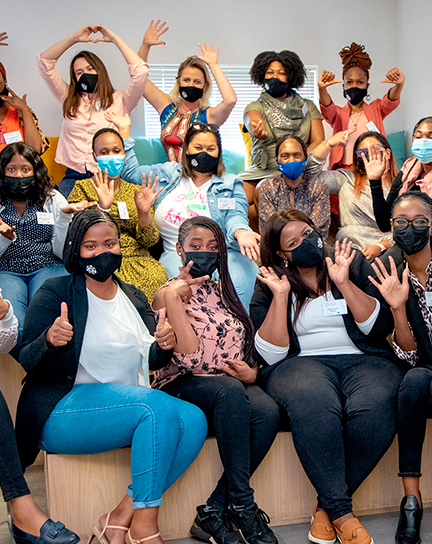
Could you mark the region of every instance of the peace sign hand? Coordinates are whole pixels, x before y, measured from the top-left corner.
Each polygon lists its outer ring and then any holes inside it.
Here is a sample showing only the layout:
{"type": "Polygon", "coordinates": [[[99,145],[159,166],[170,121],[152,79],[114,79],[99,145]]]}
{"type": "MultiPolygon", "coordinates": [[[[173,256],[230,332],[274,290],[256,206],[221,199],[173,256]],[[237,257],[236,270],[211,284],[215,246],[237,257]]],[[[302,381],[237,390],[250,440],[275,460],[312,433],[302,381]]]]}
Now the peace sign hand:
{"type": "Polygon", "coordinates": [[[392,310],[397,310],[404,306],[408,299],[409,289],[408,277],[409,273],[408,264],[405,268],[402,275],[402,284],[399,280],[395,263],[393,257],[389,256],[389,258],[391,273],[389,274],[381,260],[377,259],[371,265],[377,277],[377,281],[369,275],[369,279],[372,283],[380,292],[383,297],[390,306],[392,310]]]}

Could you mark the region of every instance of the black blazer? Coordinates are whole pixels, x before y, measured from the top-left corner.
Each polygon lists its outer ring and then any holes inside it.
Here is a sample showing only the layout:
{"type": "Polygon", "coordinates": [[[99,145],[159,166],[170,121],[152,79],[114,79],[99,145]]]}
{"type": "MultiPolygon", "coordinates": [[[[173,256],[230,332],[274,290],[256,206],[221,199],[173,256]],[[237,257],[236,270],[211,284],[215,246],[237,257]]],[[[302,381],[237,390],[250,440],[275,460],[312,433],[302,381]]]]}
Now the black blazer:
{"type": "MultiPolygon", "coordinates": [[[[45,422],[56,405],[73,387],[77,371],[87,319],[88,307],[85,278],[81,275],[69,275],[47,280],[34,296],[27,310],[24,326],[23,340],[20,355],[20,362],[27,373],[17,407],[16,431],[19,454],[24,468],[33,463],[38,453],[37,445],[45,422]],[[66,302],[68,309],[68,319],[73,327],[73,337],[67,345],[59,347],[49,348],[46,339],[46,333],[60,313],[61,302],[66,302]]],[[[157,328],[153,312],[143,292],[115,277],[116,282],[135,306],[152,336],[157,328]]],[[[152,370],[165,366],[171,359],[173,350],[162,350],[155,341],[150,348],[149,365],[152,370]]]]}
{"type": "MultiPolygon", "coordinates": [[[[360,331],[350,310],[343,318],[348,335],[357,348],[366,354],[383,357],[398,362],[386,338],[392,330],[393,324],[390,310],[382,298],[379,292],[368,279],[369,275],[374,276],[374,272],[368,261],[358,250],[350,268],[350,279],[358,287],[367,294],[380,301],[380,312],[370,333],[366,336],[360,331]]],[[[264,321],[271,303],[273,296],[269,288],[257,280],[250,305],[250,316],[257,331],[264,321]]],[[[274,368],[287,359],[297,356],[300,352],[300,345],[291,320],[291,312],[292,298],[290,295],[287,312],[287,322],[290,341],[288,355],[279,362],[273,365],[268,365],[261,356],[260,365],[259,382],[265,382],[274,368]]],[[[342,295],[333,282],[331,282],[331,290],[335,299],[343,299],[342,295]]]]}

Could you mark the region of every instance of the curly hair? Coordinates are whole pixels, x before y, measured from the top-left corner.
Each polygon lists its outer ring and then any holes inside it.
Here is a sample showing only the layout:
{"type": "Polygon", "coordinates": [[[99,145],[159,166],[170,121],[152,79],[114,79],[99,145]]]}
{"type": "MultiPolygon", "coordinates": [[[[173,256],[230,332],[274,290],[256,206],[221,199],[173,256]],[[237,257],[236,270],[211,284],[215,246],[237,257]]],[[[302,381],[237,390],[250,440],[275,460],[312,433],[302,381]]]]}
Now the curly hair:
{"type": "Polygon", "coordinates": [[[17,142],[6,146],[0,154],[0,202],[5,199],[6,195],[4,188],[5,169],[15,155],[20,155],[33,166],[35,181],[35,186],[28,198],[37,204],[43,204],[52,194],[56,187],[52,182],[46,166],[42,159],[35,149],[29,145],[22,142],[17,142]]]}
{"type": "Polygon", "coordinates": [[[193,57],[187,57],[186,60],[181,63],[178,69],[175,84],[170,93],[171,99],[176,106],[180,103],[180,99],[179,82],[182,73],[185,68],[189,67],[198,69],[202,71],[204,79],[203,96],[200,100],[199,105],[199,109],[205,109],[209,107],[210,95],[211,97],[212,83],[211,78],[206,63],[197,58],[192,56],[193,57]]]}
{"type": "Polygon", "coordinates": [[[353,41],[352,44],[343,48],[339,53],[342,61],[343,71],[343,77],[350,68],[354,67],[358,67],[362,69],[366,74],[369,80],[369,71],[372,65],[372,61],[368,53],[364,50],[365,46],[357,44],[353,41]]]}
{"type": "Polygon", "coordinates": [[[254,61],[249,73],[253,83],[263,86],[266,72],[271,63],[276,61],[281,63],[285,70],[287,78],[287,87],[290,89],[296,89],[301,87],[304,85],[306,76],[306,71],[303,63],[297,53],[288,50],[284,50],[279,53],[275,51],[266,51],[259,54],[255,57],[254,61]]]}

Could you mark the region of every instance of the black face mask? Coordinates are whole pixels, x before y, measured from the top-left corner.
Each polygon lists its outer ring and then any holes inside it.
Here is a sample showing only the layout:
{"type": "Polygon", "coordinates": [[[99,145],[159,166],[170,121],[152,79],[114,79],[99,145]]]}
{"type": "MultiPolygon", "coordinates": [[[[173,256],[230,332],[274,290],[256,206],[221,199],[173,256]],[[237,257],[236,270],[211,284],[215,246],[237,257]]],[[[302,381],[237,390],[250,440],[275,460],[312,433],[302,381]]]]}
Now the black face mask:
{"type": "Polygon", "coordinates": [[[210,173],[216,172],[219,161],[219,156],[215,157],[210,155],[207,152],[203,151],[195,154],[187,154],[187,158],[190,166],[195,170],[200,173],[210,173]]]}
{"type": "Polygon", "coordinates": [[[3,188],[7,196],[13,200],[24,201],[28,199],[32,195],[35,184],[35,176],[17,177],[5,176],[4,179],[3,188]]]}
{"type": "Polygon", "coordinates": [[[180,86],[179,88],[179,92],[181,97],[188,102],[192,103],[202,98],[204,90],[203,88],[199,88],[194,86],[180,86]]]}
{"type": "Polygon", "coordinates": [[[265,78],[264,81],[263,87],[271,96],[275,98],[279,98],[286,94],[288,90],[287,83],[282,81],[277,78],[265,78]]]}
{"type": "Polygon", "coordinates": [[[202,252],[185,252],[186,260],[186,264],[192,260],[193,264],[190,270],[190,275],[194,278],[201,277],[207,275],[211,277],[214,271],[218,268],[219,262],[219,252],[210,252],[204,251],[202,252]]]}
{"type": "Polygon", "coordinates": [[[107,251],[96,256],[87,258],[79,257],[79,268],[83,273],[99,282],[104,282],[113,275],[116,270],[120,268],[122,260],[122,254],[119,254],[107,251]]]}
{"type": "Polygon", "coordinates": [[[78,93],[92,93],[94,92],[98,82],[98,74],[93,74],[83,73],[75,84],[75,88],[78,93]]]}
{"type": "Polygon", "coordinates": [[[353,87],[349,89],[344,89],[343,94],[347,101],[354,106],[360,104],[365,97],[366,97],[368,93],[368,89],[363,89],[355,87],[353,87]]]}
{"type": "MultiPolygon", "coordinates": [[[[0,96],[8,96],[9,94],[9,92],[5,85],[2,91],[0,91],[0,96]]],[[[4,103],[4,101],[1,97],[0,99],[0,107],[2,107],[4,103]]]]}
{"type": "Polygon", "coordinates": [[[422,230],[415,230],[412,224],[409,224],[406,228],[402,229],[397,227],[393,227],[393,239],[406,255],[412,255],[419,252],[426,247],[430,240],[429,227],[427,227],[422,230]]]}
{"type": "Polygon", "coordinates": [[[292,260],[293,264],[299,268],[311,268],[315,267],[323,261],[324,255],[324,244],[322,238],[316,231],[312,231],[308,237],[304,239],[302,243],[291,252],[292,260]]]}

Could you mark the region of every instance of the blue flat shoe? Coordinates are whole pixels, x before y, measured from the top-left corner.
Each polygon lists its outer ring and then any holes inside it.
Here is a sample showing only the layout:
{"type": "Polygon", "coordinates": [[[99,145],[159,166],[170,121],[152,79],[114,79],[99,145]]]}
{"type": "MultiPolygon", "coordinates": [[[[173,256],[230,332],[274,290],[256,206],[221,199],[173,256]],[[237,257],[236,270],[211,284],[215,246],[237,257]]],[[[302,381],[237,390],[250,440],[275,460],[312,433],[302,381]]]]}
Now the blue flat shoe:
{"type": "Polygon", "coordinates": [[[40,529],[40,536],[35,536],[27,533],[21,530],[12,523],[12,534],[15,540],[16,544],[77,544],[80,540],[79,536],[65,527],[64,523],[54,521],[49,518],[42,526],[40,529]]]}

